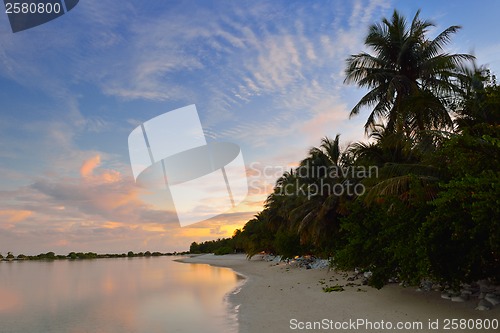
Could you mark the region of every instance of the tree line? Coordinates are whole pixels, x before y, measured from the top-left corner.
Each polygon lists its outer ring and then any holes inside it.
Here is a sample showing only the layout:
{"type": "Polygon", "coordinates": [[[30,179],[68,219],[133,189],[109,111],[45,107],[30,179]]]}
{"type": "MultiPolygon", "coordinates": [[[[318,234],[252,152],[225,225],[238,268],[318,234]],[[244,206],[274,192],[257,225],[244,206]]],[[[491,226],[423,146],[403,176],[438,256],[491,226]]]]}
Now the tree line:
{"type": "Polygon", "coordinates": [[[150,251],[134,253],[133,251],[128,251],[127,253],[115,254],[99,254],[92,252],[71,252],[66,255],[58,255],[51,251],[46,253],[41,253],[37,255],[27,255],[21,254],[15,255],[9,251],[5,257],[0,253],[0,261],[23,260],[43,260],[82,259],[99,259],[104,258],[145,257],[171,256],[174,255],[184,255],[188,254],[188,251],[183,252],[163,253],[155,251],[156,252],[150,252],[150,251]]]}
{"type": "Polygon", "coordinates": [[[309,253],[330,259],[340,269],[364,268],[373,271],[370,284],[381,288],[389,278],[397,277],[410,283],[418,283],[423,279],[432,279],[452,287],[481,279],[500,281],[500,88],[488,68],[477,66],[473,55],[445,53],[445,48],[460,26],[450,26],[432,39],[427,36],[434,23],[421,19],[418,11],[411,22],[395,10],[393,15],[369,27],[365,44],[370,51],[352,55],[347,59],[345,84],[357,84],[368,91],[352,109],[351,116],[358,116],[364,108],[370,110],[364,129],[370,140],[351,144],[343,148],[338,134],[335,138],[323,138],[319,146],[312,148],[297,168],[292,168],[278,179],[262,210],[231,238],[191,245],[192,252],[212,252],[229,253],[242,250],[250,257],[262,251],[290,257],[309,253]],[[369,169],[376,166],[377,173],[336,172],[332,177],[330,170],[369,169]],[[358,191],[347,191],[357,187],[358,191]]]}
{"type": "Polygon", "coordinates": [[[189,251],[191,254],[212,253],[217,255],[221,255],[233,253],[244,252],[243,247],[239,247],[233,238],[220,238],[216,240],[211,240],[199,243],[195,242],[191,243],[189,251]]]}

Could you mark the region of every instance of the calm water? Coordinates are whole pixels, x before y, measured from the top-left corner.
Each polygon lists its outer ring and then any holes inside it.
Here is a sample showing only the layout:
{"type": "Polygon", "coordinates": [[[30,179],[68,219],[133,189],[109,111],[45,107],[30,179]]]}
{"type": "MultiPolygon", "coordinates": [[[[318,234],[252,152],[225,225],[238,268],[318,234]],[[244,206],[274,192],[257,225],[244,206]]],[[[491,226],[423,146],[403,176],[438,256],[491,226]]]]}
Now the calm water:
{"type": "Polygon", "coordinates": [[[143,333],[170,332],[237,332],[236,315],[225,300],[227,294],[236,288],[240,281],[231,270],[196,264],[187,264],[174,262],[172,257],[158,257],[154,258],[110,259],[40,262],[0,262],[0,333],[7,333],[56,333],[117,333],[138,332],[143,333]]]}

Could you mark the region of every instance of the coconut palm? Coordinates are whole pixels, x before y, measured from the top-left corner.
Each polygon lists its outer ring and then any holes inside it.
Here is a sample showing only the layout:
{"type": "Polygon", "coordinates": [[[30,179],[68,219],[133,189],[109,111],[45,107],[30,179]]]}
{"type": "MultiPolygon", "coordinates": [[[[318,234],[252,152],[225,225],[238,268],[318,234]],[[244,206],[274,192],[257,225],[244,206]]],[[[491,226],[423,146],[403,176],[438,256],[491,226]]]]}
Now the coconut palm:
{"type": "Polygon", "coordinates": [[[473,62],[472,66],[463,68],[463,76],[461,82],[463,94],[462,99],[459,100],[456,106],[456,111],[457,115],[455,122],[459,130],[473,127],[479,124],[488,124],[496,127],[500,122],[500,88],[497,84],[495,76],[491,74],[490,70],[483,66],[479,66],[473,62]]]}
{"type": "Polygon", "coordinates": [[[351,144],[347,150],[357,165],[368,166],[378,166],[377,178],[367,178],[361,181],[367,190],[364,200],[368,204],[378,200],[382,197],[387,196],[397,196],[406,201],[412,184],[419,183],[425,187],[427,198],[430,199],[434,197],[436,190],[437,181],[439,180],[439,169],[424,159],[429,153],[424,145],[415,143],[415,139],[402,133],[394,133],[387,131],[384,126],[379,125],[374,127],[373,131],[370,135],[371,143],[359,142],[351,144]]]}
{"type": "Polygon", "coordinates": [[[373,50],[373,54],[364,52],[348,57],[345,82],[368,88],[368,93],[355,105],[350,114],[351,117],[357,115],[364,106],[373,107],[364,128],[368,133],[377,124],[384,124],[388,131],[410,133],[427,129],[438,129],[453,125],[447,107],[448,99],[458,92],[457,77],[461,76],[458,70],[465,61],[473,59],[473,56],[466,54],[451,54],[443,52],[443,48],[450,40],[451,36],[459,30],[460,26],[451,26],[440,33],[433,40],[427,37],[428,30],[435,24],[419,18],[420,11],[417,12],[410,25],[400,13],[395,10],[390,20],[384,18],[381,24],[371,25],[364,44],[373,50]]]}
{"type": "Polygon", "coordinates": [[[302,243],[311,243],[315,245],[319,245],[328,239],[330,243],[332,238],[338,230],[339,222],[339,218],[342,213],[345,191],[338,191],[347,185],[347,180],[342,176],[341,169],[348,166],[344,158],[344,154],[340,148],[339,134],[333,140],[327,137],[323,138],[319,147],[314,147],[310,149],[308,157],[302,160],[296,174],[307,195],[306,197],[302,196],[300,204],[294,203],[294,208],[290,212],[290,221],[292,229],[296,231],[300,235],[302,243]]]}
{"type": "Polygon", "coordinates": [[[415,142],[411,137],[406,136],[401,133],[391,133],[382,125],[375,125],[369,135],[370,142],[355,142],[348,147],[347,152],[351,155],[353,160],[355,160],[357,165],[362,165],[369,166],[374,165],[380,168],[389,163],[415,163],[419,162],[419,157],[414,146],[415,142]]]}
{"type": "Polygon", "coordinates": [[[265,210],[255,215],[254,218],[248,221],[243,228],[240,240],[247,254],[247,258],[249,259],[259,252],[263,251],[268,252],[272,252],[272,246],[274,235],[269,228],[267,213],[269,212],[265,210]]]}
{"type": "Polygon", "coordinates": [[[293,208],[297,206],[302,199],[295,193],[298,193],[299,181],[296,172],[292,169],[284,173],[276,182],[273,193],[268,196],[264,204],[265,211],[267,212],[267,218],[270,229],[275,232],[282,227],[290,228],[290,213],[293,208]]]}

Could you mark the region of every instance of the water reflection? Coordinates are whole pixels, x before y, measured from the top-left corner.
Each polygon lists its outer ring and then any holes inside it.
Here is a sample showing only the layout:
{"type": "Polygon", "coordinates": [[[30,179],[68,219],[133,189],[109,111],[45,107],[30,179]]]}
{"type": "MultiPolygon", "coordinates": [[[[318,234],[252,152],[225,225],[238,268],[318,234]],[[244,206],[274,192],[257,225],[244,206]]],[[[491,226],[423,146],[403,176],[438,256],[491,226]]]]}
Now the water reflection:
{"type": "Polygon", "coordinates": [[[73,333],[94,332],[118,333],[129,332],[237,332],[236,318],[228,317],[228,305],[222,302],[225,295],[238,285],[238,277],[231,270],[204,265],[184,264],[173,262],[171,258],[135,258],[40,262],[0,262],[0,332],[69,332],[73,333]]]}

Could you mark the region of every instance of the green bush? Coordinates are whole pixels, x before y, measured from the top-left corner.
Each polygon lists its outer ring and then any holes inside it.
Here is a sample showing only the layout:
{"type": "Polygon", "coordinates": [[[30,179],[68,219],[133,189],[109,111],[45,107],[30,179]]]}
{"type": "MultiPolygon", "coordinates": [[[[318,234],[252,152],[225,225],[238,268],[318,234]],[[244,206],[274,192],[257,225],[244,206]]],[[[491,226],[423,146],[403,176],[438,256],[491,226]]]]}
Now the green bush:
{"type": "Polygon", "coordinates": [[[486,171],[475,177],[467,176],[461,179],[456,179],[442,186],[443,190],[439,194],[437,199],[432,202],[434,209],[427,220],[422,229],[422,238],[431,267],[432,274],[436,278],[456,286],[461,282],[468,282],[488,278],[500,278],[500,172],[486,171]]]}
{"type": "Polygon", "coordinates": [[[299,255],[303,254],[303,250],[300,241],[300,237],[295,233],[279,230],[276,234],[274,244],[275,250],[276,248],[277,253],[281,255],[283,259],[292,258],[299,255]]]}
{"type": "Polygon", "coordinates": [[[224,255],[228,254],[233,253],[232,249],[230,247],[226,246],[222,247],[221,247],[215,250],[214,253],[216,255],[224,255]]]}
{"type": "Polygon", "coordinates": [[[429,209],[428,205],[423,203],[419,206],[393,198],[388,197],[381,203],[368,206],[360,199],[352,203],[350,207],[350,214],[341,220],[341,228],[345,232],[344,245],[335,255],[335,262],[338,268],[349,270],[357,267],[363,269],[370,270],[373,274],[369,281],[370,285],[379,288],[386,284],[389,278],[398,277],[411,283],[416,284],[427,275],[427,262],[424,256],[419,243],[419,230],[429,209]]]}

